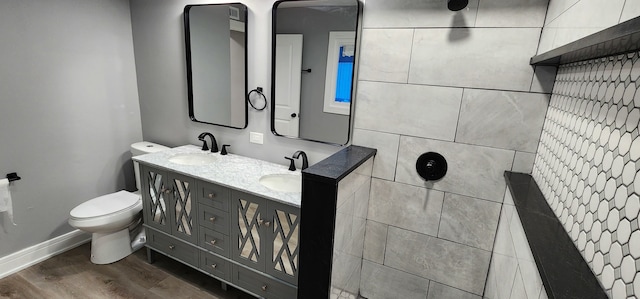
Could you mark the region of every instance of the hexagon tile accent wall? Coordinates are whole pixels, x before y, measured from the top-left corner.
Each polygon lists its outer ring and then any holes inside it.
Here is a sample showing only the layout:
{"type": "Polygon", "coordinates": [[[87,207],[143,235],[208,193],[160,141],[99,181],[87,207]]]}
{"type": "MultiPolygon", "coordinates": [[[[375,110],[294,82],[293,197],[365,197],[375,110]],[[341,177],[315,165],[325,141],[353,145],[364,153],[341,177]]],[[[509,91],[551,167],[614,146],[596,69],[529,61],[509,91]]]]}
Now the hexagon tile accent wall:
{"type": "Polygon", "coordinates": [[[566,64],[559,67],[532,174],[554,212],[564,226],[575,244],[611,298],[640,297],[640,227],[638,219],[640,208],[640,134],[639,130],[640,112],[640,56],[638,52],[566,64]]]}

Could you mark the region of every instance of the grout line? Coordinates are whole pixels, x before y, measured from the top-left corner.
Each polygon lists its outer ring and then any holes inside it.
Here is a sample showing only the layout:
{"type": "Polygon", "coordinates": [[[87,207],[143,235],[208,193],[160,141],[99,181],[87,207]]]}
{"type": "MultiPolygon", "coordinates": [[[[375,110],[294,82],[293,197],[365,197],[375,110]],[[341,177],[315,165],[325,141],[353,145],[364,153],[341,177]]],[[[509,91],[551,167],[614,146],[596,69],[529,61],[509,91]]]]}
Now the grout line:
{"type": "Polygon", "coordinates": [[[620,24],[622,17],[622,15],[626,6],[628,0],[625,0],[625,1],[620,12],[620,14],[618,20],[618,24],[620,24]]]}
{"type": "Polygon", "coordinates": [[[457,136],[458,130],[460,126],[460,123],[462,111],[461,111],[464,98],[465,88],[463,88],[462,91],[460,98],[460,101],[458,109],[456,125],[455,131],[453,137],[454,141],[452,142],[456,143],[457,136]]]}
{"type": "Polygon", "coordinates": [[[407,76],[405,82],[402,83],[406,84],[409,84],[409,78],[411,70],[411,65],[413,54],[414,47],[415,41],[415,36],[416,30],[414,29],[416,28],[412,29],[411,46],[411,47],[409,55],[409,61],[407,71],[407,76]]]}

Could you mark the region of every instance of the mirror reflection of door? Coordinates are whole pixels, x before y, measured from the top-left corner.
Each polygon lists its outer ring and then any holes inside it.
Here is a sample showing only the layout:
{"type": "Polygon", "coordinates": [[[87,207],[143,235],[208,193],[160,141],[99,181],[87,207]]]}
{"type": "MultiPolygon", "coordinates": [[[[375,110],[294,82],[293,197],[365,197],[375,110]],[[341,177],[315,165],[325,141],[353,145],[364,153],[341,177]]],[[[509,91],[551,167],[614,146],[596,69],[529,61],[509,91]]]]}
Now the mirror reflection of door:
{"type": "Polygon", "coordinates": [[[300,111],[300,96],[301,80],[302,58],[303,38],[303,34],[277,34],[276,39],[275,58],[276,56],[275,70],[275,94],[278,100],[275,106],[275,118],[274,123],[276,131],[280,134],[292,137],[299,137],[300,111]]]}
{"type": "Polygon", "coordinates": [[[348,144],[350,132],[351,112],[353,101],[352,96],[355,89],[354,72],[357,66],[357,48],[358,18],[361,8],[357,0],[327,0],[319,1],[299,0],[295,1],[281,0],[274,3],[272,82],[272,102],[271,129],[276,135],[335,144],[348,144]],[[292,65],[290,46],[282,37],[292,35],[303,36],[304,44],[301,43],[301,65],[297,68],[298,56],[295,56],[296,66],[292,65]],[[299,112],[289,111],[294,102],[294,96],[299,96],[299,112]],[[299,77],[299,91],[296,84],[294,89],[292,84],[298,82],[299,77]],[[328,100],[325,106],[325,95],[328,100]]]}

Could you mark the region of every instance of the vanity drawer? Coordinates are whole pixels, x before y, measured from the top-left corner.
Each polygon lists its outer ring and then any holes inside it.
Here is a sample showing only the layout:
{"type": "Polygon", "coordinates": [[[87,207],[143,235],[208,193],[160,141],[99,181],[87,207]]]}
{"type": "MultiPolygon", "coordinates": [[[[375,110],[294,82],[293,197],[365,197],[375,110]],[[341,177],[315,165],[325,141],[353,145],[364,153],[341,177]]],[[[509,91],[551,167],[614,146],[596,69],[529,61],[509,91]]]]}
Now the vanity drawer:
{"type": "Polygon", "coordinates": [[[146,232],[147,240],[147,245],[153,249],[172,257],[184,263],[197,267],[198,264],[199,250],[194,247],[165,234],[147,228],[146,232]]]}
{"type": "Polygon", "coordinates": [[[241,266],[234,264],[232,271],[233,275],[232,282],[238,286],[267,299],[291,299],[297,297],[297,288],[288,285],[278,281],[266,277],[260,274],[241,266]]]}
{"type": "Polygon", "coordinates": [[[201,227],[199,231],[199,245],[204,248],[221,255],[229,258],[229,248],[230,240],[229,236],[225,235],[221,233],[207,228],[201,227]]]}
{"type": "Polygon", "coordinates": [[[226,235],[229,235],[229,226],[230,220],[229,213],[212,207],[200,204],[198,212],[199,213],[198,222],[200,226],[214,230],[226,235]]]}
{"type": "Polygon", "coordinates": [[[203,182],[199,182],[198,193],[198,197],[197,199],[199,203],[224,211],[229,211],[229,196],[230,192],[228,188],[220,186],[215,184],[203,182]]]}
{"type": "Polygon", "coordinates": [[[231,281],[231,264],[227,261],[217,256],[207,252],[201,251],[200,256],[200,268],[216,277],[220,278],[227,281],[231,281]]]}

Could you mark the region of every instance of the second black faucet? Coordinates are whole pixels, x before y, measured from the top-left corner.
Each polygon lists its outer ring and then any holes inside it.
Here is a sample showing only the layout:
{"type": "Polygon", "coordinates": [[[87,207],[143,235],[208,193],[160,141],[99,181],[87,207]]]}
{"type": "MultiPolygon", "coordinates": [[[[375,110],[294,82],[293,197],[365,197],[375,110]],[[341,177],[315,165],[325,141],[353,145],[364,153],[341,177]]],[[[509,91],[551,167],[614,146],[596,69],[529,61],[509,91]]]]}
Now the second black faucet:
{"type": "Polygon", "coordinates": [[[289,160],[290,160],[290,164],[289,169],[291,171],[295,171],[296,169],[294,161],[294,159],[298,159],[302,154],[302,170],[308,168],[308,159],[306,153],[303,151],[296,151],[291,158],[289,157],[284,157],[289,160]]]}

